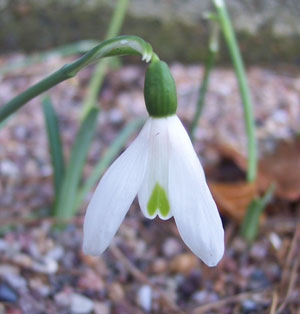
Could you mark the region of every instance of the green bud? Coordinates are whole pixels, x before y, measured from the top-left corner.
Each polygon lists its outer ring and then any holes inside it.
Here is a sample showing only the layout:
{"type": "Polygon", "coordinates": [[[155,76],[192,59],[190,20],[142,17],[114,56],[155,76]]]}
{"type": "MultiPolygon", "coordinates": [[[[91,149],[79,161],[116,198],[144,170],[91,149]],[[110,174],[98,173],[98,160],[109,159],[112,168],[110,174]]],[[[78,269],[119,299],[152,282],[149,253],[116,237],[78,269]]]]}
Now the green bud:
{"type": "Polygon", "coordinates": [[[144,88],[144,96],[147,110],[150,116],[155,117],[164,117],[176,114],[177,103],[176,88],[174,80],[168,66],[165,62],[161,61],[157,58],[155,58],[148,67],[146,72],[144,88]]]}

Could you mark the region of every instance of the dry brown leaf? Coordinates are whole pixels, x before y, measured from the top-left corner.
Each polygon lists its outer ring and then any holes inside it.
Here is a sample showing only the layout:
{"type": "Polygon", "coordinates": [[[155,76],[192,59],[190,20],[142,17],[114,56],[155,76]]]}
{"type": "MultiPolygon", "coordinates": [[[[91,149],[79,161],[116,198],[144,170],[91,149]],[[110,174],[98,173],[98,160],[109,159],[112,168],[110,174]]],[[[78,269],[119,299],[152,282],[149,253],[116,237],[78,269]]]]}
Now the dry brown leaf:
{"type": "Polygon", "coordinates": [[[274,152],[265,156],[259,161],[258,182],[258,186],[260,190],[265,190],[274,181],[276,185],[275,193],[278,197],[293,201],[300,198],[300,138],[296,138],[288,142],[284,141],[279,142],[274,152]]]}
{"type": "Polygon", "coordinates": [[[239,222],[241,221],[250,202],[256,195],[256,186],[254,183],[238,182],[228,183],[209,183],[209,186],[215,200],[221,213],[230,217],[234,219],[239,222]]]}

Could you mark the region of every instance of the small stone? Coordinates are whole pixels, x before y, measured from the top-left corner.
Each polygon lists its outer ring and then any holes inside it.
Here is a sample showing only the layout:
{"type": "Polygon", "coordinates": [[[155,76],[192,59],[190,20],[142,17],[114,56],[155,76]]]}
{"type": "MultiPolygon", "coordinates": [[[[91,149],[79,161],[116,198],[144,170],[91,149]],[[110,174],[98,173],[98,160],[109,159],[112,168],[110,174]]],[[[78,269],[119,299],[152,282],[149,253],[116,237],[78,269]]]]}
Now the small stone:
{"type": "Polygon", "coordinates": [[[178,272],[186,274],[188,273],[198,265],[199,261],[197,257],[194,254],[190,253],[185,253],[181,254],[172,259],[170,265],[170,270],[174,272],[178,272]]]}
{"type": "Polygon", "coordinates": [[[19,269],[17,267],[10,265],[6,264],[2,264],[1,266],[0,264],[0,275],[1,277],[5,277],[7,274],[11,274],[18,275],[19,273],[19,269]]]}
{"type": "Polygon", "coordinates": [[[249,289],[253,290],[260,289],[267,287],[270,284],[268,279],[266,276],[266,275],[262,269],[255,269],[251,274],[249,282],[249,289]]]}
{"type": "Polygon", "coordinates": [[[267,253],[266,245],[261,243],[254,243],[251,248],[250,252],[250,256],[255,259],[257,260],[261,260],[264,259],[267,253]]]}
{"type": "Polygon", "coordinates": [[[115,282],[111,284],[108,289],[108,294],[111,300],[113,300],[115,302],[122,301],[120,300],[124,299],[124,291],[122,287],[119,283],[115,282]]]}
{"type": "Polygon", "coordinates": [[[8,283],[14,288],[18,290],[25,290],[27,287],[27,283],[25,279],[21,276],[17,274],[12,273],[8,273],[4,275],[3,276],[8,283]]]}
{"type": "Polygon", "coordinates": [[[63,247],[61,246],[55,246],[55,247],[49,250],[46,255],[47,258],[52,259],[58,261],[63,257],[65,252],[63,247]]]}
{"type": "Polygon", "coordinates": [[[32,263],[32,258],[28,255],[20,253],[20,254],[15,255],[13,258],[14,262],[20,266],[26,268],[31,268],[33,261],[32,263]]]}
{"type": "Polygon", "coordinates": [[[112,123],[120,123],[122,121],[123,117],[122,112],[118,109],[114,108],[109,111],[109,118],[112,123]]]}
{"type": "Polygon", "coordinates": [[[34,279],[30,279],[29,284],[30,288],[34,290],[40,295],[43,297],[47,297],[50,293],[51,291],[50,287],[44,284],[41,279],[37,278],[32,278],[34,279]]]}
{"type": "Polygon", "coordinates": [[[179,254],[181,252],[182,248],[179,242],[176,238],[170,237],[171,238],[167,238],[164,242],[162,248],[164,255],[168,257],[172,257],[179,254]]]}
{"type": "Polygon", "coordinates": [[[17,301],[18,297],[15,291],[9,286],[6,283],[2,282],[0,284],[0,301],[3,302],[11,302],[13,303],[17,301]]]}
{"type": "Polygon", "coordinates": [[[162,258],[159,258],[155,259],[151,266],[151,271],[157,274],[159,274],[165,272],[167,269],[167,265],[168,267],[166,260],[162,258]]]}
{"type": "Polygon", "coordinates": [[[46,257],[43,261],[39,262],[34,262],[32,266],[33,269],[38,272],[48,274],[52,274],[57,272],[58,268],[58,264],[55,260],[47,258],[46,257]]]}
{"type": "Polygon", "coordinates": [[[57,305],[61,307],[69,307],[71,303],[71,293],[68,291],[62,291],[58,293],[54,296],[54,299],[57,305]]]}
{"type": "Polygon", "coordinates": [[[80,277],[78,281],[78,287],[85,289],[100,290],[104,289],[105,286],[103,281],[101,277],[94,272],[93,270],[89,269],[87,269],[80,277]]]}
{"type": "Polygon", "coordinates": [[[242,308],[244,313],[252,312],[253,311],[257,310],[257,303],[254,301],[250,299],[247,299],[242,302],[242,308]]]}
{"type": "Polygon", "coordinates": [[[192,295],[192,299],[196,301],[196,302],[200,304],[204,304],[214,302],[218,300],[218,296],[217,294],[213,292],[209,292],[205,290],[201,290],[203,291],[197,291],[192,295]]]}
{"type": "Polygon", "coordinates": [[[152,305],[152,288],[148,285],[144,285],[138,290],[137,297],[137,302],[146,312],[150,312],[152,305]]]}
{"type": "Polygon", "coordinates": [[[17,176],[19,172],[17,167],[14,163],[9,160],[4,159],[0,164],[0,172],[2,176],[13,177],[17,177],[17,176]]]}
{"type": "Polygon", "coordinates": [[[97,314],[110,314],[111,310],[110,311],[110,307],[107,303],[101,302],[95,302],[94,305],[94,313],[97,314]]]}
{"type": "Polygon", "coordinates": [[[0,239],[0,253],[2,251],[6,251],[6,249],[7,249],[9,245],[8,242],[4,241],[6,240],[0,239]]]}
{"type": "Polygon", "coordinates": [[[86,297],[82,295],[77,293],[73,293],[71,297],[71,311],[74,313],[82,314],[86,313],[90,313],[93,309],[94,308],[94,304],[93,301],[86,297]]]}

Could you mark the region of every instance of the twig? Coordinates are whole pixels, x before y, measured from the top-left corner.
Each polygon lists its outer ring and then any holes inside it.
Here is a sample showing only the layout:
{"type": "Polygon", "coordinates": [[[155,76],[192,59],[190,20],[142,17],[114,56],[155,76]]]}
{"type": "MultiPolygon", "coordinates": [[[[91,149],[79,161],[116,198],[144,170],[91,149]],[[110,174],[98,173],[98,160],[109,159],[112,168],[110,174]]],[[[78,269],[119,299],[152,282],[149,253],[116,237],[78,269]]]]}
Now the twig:
{"type": "Polygon", "coordinates": [[[270,311],[270,314],[275,314],[276,309],[278,302],[278,294],[276,290],[274,290],[272,300],[270,311]]]}
{"type": "Polygon", "coordinates": [[[267,289],[263,289],[265,290],[245,292],[243,293],[228,297],[218,301],[203,305],[198,307],[193,310],[192,314],[201,314],[209,310],[216,309],[220,308],[228,304],[232,303],[239,302],[245,299],[260,296],[261,294],[265,294],[269,292],[269,290],[267,289]]]}
{"type": "Polygon", "coordinates": [[[110,250],[114,256],[122,262],[127,269],[135,278],[143,283],[148,285],[159,294],[159,295],[166,303],[169,307],[172,312],[173,310],[176,314],[177,313],[183,314],[182,310],[171,300],[167,294],[153,284],[133,263],[132,264],[129,260],[121,251],[118,247],[113,244],[110,245],[110,250]]]}
{"type": "MultiPolygon", "coordinates": [[[[297,272],[299,267],[300,261],[300,256],[298,255],[293,265],[290,276],[286,295],[282,303],[276,312],[276,314],[278,314],[282,312],[286,306],[289,300],[294,289],[297,277],[297,272]]],[[[293,238],[287,259],[285,270],[286,272],[283,274],[287,274],[287,272],[292,262],[292,258],[297,254],[297,248],[298,240],[300,233],[300,225],[298,225],[297,229],[293,238]]],[[[285,280],[285,278],[282,279],[285,280]]],[[[285,283],[284,281],[283,284],[285,283]]]]}
{"type": "MultiPolygon", "coordinates": [[[[50,216],[45,216],[47,217],[21,217],[5,218],[1,219],[0,226],[0,227],[4,227],[8,225],[10,226],[14,226],[20,224],[25,225],[29,225],[44,222],[49,222],[54,224],[58,222],[58,219],[54,217],[50,216]]],[[[71,218],[64,219],[63,218],[62,223],[70,223],[78,225],[78,224],[82,224],[83,218],[82,216],[74,216],[71,218]]]]}

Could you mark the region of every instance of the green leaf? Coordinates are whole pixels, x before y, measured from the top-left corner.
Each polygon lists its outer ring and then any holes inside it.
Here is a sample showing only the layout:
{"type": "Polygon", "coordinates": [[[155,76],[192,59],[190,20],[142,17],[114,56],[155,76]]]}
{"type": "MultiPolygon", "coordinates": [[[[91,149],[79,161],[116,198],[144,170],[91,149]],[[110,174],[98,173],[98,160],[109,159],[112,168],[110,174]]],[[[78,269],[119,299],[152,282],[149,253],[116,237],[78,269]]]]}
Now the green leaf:
{"type": "Polygon", "coordinates": [[[63,181],[64,171],[64,167],[63,152],[60,135],[57,116],[54,108],[49,97],[45,96],[42,101],[43,110],[46,127],[47,134],[48,138],[48,145],[51,157],[52,166],[53,172],[53,185],[55,193],[55,199],[57,198],[63,181]]]}
{"type": "Polygon", "coordinates": [[[95,132],[97,118],[99,110],[96,107],[91,108],[86,117],[83,121],[77,133],[72,149],[69,162],[66,170],[64,179],[55,210],[55,215],[59,220],[63,220],[72,217],[74,213],[74,204],[77,196],[79,184],[82,176],[82,172],[83,168],[93,136],[95,132]]]}
{"type": "Polygon", "coordinates": [[[145,119],[139,119],[134,120],[126,125],[120,132],[109,147],[103,156],[98,162],[93,169],[90,175],[84,184],[79,191],[77,197],[76,206],[80,206],[86,195],[93,187],[99,180],[101,176],[104,172],[106,168],[107,168],[120,152],[122,148],[128,139],[145,121],[145,119]]]}
{"type": "Polygon", "coordinates": [[[262,198],[256,198],[251,201],[247,209],[247,211],[243,219],[240,232],[242,236],[246,239],[246,241],[250,243],[255,239],[258,229],[259,222],[259,218],[262,212],[270,201],[271,201],[275,187],[274,184],[271,184],[262,198]]]}

